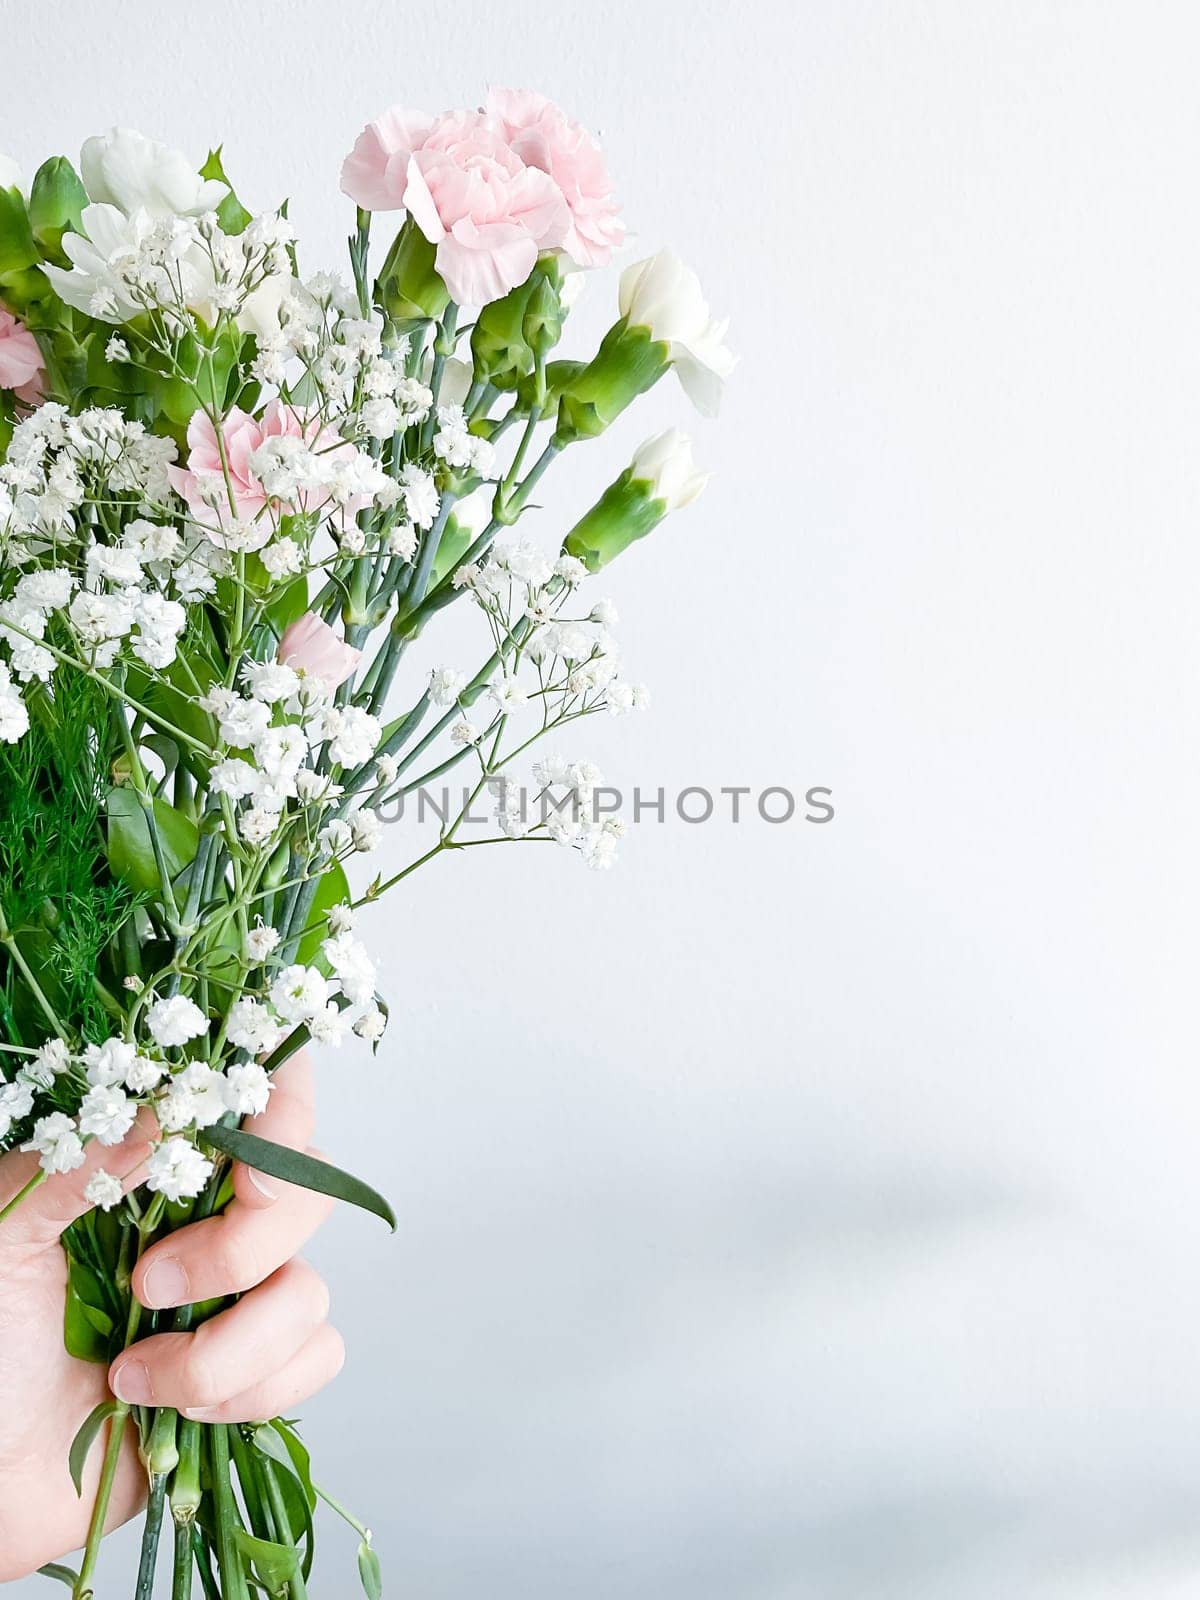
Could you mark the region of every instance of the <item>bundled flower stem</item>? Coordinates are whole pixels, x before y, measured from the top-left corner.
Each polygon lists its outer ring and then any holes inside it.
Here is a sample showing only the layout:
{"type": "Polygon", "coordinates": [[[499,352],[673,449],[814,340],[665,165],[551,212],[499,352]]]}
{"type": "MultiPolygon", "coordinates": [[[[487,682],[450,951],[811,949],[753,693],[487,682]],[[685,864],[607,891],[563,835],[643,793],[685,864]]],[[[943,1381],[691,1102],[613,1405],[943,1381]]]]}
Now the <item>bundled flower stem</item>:
{"type": "MultiPolygon", "coordinates": [[[[389,1014],[355,920],[358,909],[443,855],[481,843],[558,842],[595,868],[610,865],[621,828],[590,805],[601,774],[585,759],[553,753],[525,768],[533,743],[603,711],[617,716],[647,701],[619,670],[610,602],[584,599],[589,576],[701,490],[687,441],[673,430],[648,443],[554,551],[513,535],[543,474],[578,441],[595,438],[671,366],[708,411],[732,362],[691,272],[667,254],[625,270],[618,320],[591,361],[551,359],[583,271],[606,264],[623,231],[601,152],[592,137],[541,96],[496,90],[484,109],[429,118],[395,108],[363,131],[342,172],[356,211],[350,279],[302,275],[285,212],[250,215],[214,154],[198,172],[180,154],[124,129],[86,142],[78,172],[60,157],[0,193],[0,1145],[39,1153],[35,1184],[83,1165],[88,1145],[118,1146],[147,1106],[158,1129],[140,1188],[100,1165],[86,1184],[92,1210],[68,1230],[67,1348],[80,1359],[108,1362],[145,1332],[193,1329],[215,1306],[145,1313],[130,1287],[137,1259],[158,1238],[229,1203],[233,1160],[392,1217],[386,1202],[359,1179],[240,1128],[268,1105],[274,1071],[306,1042],[381,1041],[389,1014]],[[382,807],[464,763],[469,801],[389,879],[352,888],[351,863],[379,847],[382,807]],[[403,714],[385,720],[413,641],[455,599],[480,618],[482,667],[436,666],[406,685],[403,714]],[[485,839],[461,837],[472,805],[488,793],[496,823],[485,839]],[[377,212],[398,222],[372,275],[377,212]]],[[[212,1425],[111,1398],[82,1423],[70,1464],[76,1483],[93,1448],[104,1454],[89,1535],[72,1593],[90,1597],[122,1439],[135,1429],[149,1484],[136,1597],[152,1594],[164,1524],[172,1529],[172,1596],[305,1595],[318,1498],[355,1530],[365,1593],[382,1592],[368,1529],[318,1487],[293,1424],[212,1425]]]]}

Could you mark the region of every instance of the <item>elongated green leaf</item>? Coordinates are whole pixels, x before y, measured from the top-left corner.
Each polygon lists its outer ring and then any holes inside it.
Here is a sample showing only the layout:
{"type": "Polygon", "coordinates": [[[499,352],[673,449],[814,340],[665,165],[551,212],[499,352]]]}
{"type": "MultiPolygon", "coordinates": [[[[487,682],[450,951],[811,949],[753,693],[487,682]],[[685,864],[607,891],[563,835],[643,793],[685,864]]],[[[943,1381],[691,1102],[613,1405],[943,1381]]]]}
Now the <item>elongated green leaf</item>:
{"type": "Polygon", "coordinates": [[[238,1547],[252,1562],[260,1580],[271,1595],[283,1595],[291,1579],[299,1574],[299,1552],[294,1548],[257,1538],[238,1527],[234,1532],[234,1539],[238,1547]]]}
{"type": "Polygon", "coordinates": [[[88,1265],[70,1256],[64,1323],[64,1343],[69,1353],[78,1359],[107,1364],[110,1359],[110,1338],[103,1333],[98,1325],[99,1319],[108,1315],[103,1308],[105,1296],[97,1274],[88,1265]]]}
{"type": "Polygon", "coordinates": [[[204,165],[200,170],[200,177],[225,183],[229,191],[216,208],[218,219],[222,228],[227,234],[241,234],[251,220],[251,215],[238,200],[224,170],[222,160],[222,146],[210,152],[204,165]]]}
{"type": "Polygon", "coordinates": [[[78,1583],[78,1575],[71,1569],[59,1563],[47,1563],[38,1569],[38,1574],[60,1581],[73,1591],[78,1583]]]}
{"type": "Polygon", "coordinates": [[[397,1224],[390,1204],[366,1183],[336,1167],[291,1148],[282,1146],[241,1129],[211,1126],[199,1135],[201,1142],[234,1158],[253,1168],[292,1184],[329,1195],[377,1215],[395,1232],[397,1224]]]}
{"type": "Polygon", "coordinates": [[[254,1434],[254,1442],[257,1448],[273,1462],[286,1470],[299,1482],[310,1510],[315,1509],[318,1498],[312,1484],[309,1452],[294,1429],[279,1418],[257,1428],[254,1434]]]}
{"type": "Polygon", "coordinates": [[[69,1472],[77,1494],[82,1497],[82,1477],[88,1455],[105,1421],[115,1414],[118,1406],[114,1400],[107,1400],[96,1406],[78,1430],[69,1452],[69,1472]]]}
{"type": "Polygon", "coordinates": [[[381,1565],[377,1554],[371,1545],[365,1540],[359,1544],[357,1555],[360,1579],[364,1591],[369,1600],[382,1600],[383,1590],[381,1565]]]}

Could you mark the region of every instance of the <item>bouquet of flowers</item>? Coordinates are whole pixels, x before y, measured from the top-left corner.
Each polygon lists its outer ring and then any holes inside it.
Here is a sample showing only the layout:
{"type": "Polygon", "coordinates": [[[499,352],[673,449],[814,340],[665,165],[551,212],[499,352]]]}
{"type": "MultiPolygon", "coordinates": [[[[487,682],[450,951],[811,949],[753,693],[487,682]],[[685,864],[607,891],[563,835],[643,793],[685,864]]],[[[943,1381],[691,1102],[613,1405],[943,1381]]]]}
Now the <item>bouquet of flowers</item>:
{"type": "MultiPolygon", "coordinates": [[[[524,767],[533,742],[588,717],[643,707],[647,694],[621,674],[608,602],[587,597],[588,579],[703,488],[686,439],[673,430],[650,440],[552,549],[516,535],[543,475],[568,448],[596,437],[672,367],[696,406],[711,414],[732,359],[692,272],[666,252],[622,271],[617,319],[588,360],[556,357],[567,312],[589,269],[607,264],[624,232],[601,150],[589,133],[533,92],[492,91],[484,108],[432,116],[393,108],[363,130],[342,168],[342,190],[356,206],[347,277],[303,274],[286,207],[254,216],[239,201],[217,150],[198,170],[180,153],[125,129],[86,141],[78,167],[50,158],[28,185],[0,159],[0,1151],[29,1151],[30,1177],[0,1220],[44,1182],[88,1164],[87,1213],[68,1228],[67,1350],[104,1363],[149,1331],[194,1329],[220,1305],[147,1312],[129,1286],[140,1255],[167,1233],[230,1203],[234,1162],[392,1217],[385,1199],[356,1177],[241,1126],[268,1105],[275,1071],[309,1040],[333,1046],[352,1034],[378,1048],[389,1013],[358,926],[358,910],[440,855],[480,843],[555,842],[598,869],[611,863],[620,825],[588,805],[600,775],[588,761],[553,754],[524,767]],[[385,806],[461,763],[471,800],[407,866],[366,883],[353,864],[378,846],[385,806]],[[403,685],[409,645],[455,600],[479,613],[482,663],[473,672],[442,665],[403,685]],[[140,1117],[152,1128],[149,1159],[132,1174],[103,1164],[140,1117]],[[485,839],[461,837],[463,816],[476,799],[496,813],[485,839]]],[[[149,1486],[137,1596],[151,1594],[162,1528],[174,1527],[173,1596],[305,1595],[317,1498],[309,1457],[293,1422],[212,1425],[112,1396],[81,1422],[70,1461],[77,1487],[92,1450],[104,1461],[80,1569],[45,1569],[91,1597],[116,1459],[134,1429],[149,1486]]],[[[361,1584],[380,1595],[380,1567],[365,1526],[343,1511],[358,1534],[361,1584]]]]}

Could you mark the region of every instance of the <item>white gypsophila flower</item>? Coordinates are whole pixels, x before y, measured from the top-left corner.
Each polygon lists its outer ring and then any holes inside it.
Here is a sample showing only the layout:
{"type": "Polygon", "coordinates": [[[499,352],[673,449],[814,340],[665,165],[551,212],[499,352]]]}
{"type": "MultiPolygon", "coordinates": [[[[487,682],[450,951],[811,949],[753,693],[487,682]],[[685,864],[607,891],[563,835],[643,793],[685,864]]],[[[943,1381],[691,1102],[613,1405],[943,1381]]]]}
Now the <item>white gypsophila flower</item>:
{"type": "Polygon", "coordinates": [[[377,985],[377,971],[362,943],[349,932],[341,932],[323,941],[321,949],[338,979],[343,992],[353,1005],[364,1004],[372,999],[377,985]]]}
{"type": "Polygon", "coordinates": [[[156,1088],[161,1081],[166,1069],[164,1063],[143,1055],[135,1055],[126,1070],[124,1080],[127,1087],[134,1094],[147,1093],[156,1088]]]}
{"type": "Polygon", "coordinates": [[[41,1169],[49,1175],[59,1174],[77,1169],[85,1159],[84,1145],[71,1118],[64,1113],[54,1112],[37,1120],[34,1125],[31,1139],[21,1147],[23,1152],[38,1152],[41,1169]]]}
{"type": "Polygon", "coordinates": [[[176,995],[153,1002],[146,1014],[146,1026],[152,1038],[164,1048],[179,1046],[208,1032],[208,1020],[195,1002],[184,996],[176,995]]]}
{"type": "Polygon", "coordinates": [[[221,738],[228,744],[237,748],[251,748],[266,733],[270,723],[270,709],[260,701],[234,696],[219,714],[219,730],[221,738]]]}
{"type": "Polygon", "coordinates": [[[529,540],[522,540],[514,544],[496,547],[493,558],[512,576],[534,588],[540,588],[548,582],[553,574],[553,563],[537,544],[529,540]]]}
{"type": "Polygon", "coordinates": [[[362,427],[368,436],[381,440],[390,439],[399,427],[400,414],[397,406],[392,399],[383,397],[370,400],[363,406],[359,414],[362,427]]]}
{"type": "Polygon", "coordinates": [[[105,359],[111,363],[128,362],[132,359],[129,347],[123,339],[115,335],[108,340],[105,349],[105,359]]]}
{"type": "Polygon", "coordinates": [[[431,703],[437,706],[447,706],[455,704],[468,682],[466,675],[448,667],[438,667],[431,672],[428,692],[431,703]]]}
{"type": "Polygon", "coordinates": [[[76,586],[76,580],[69,570],[59,567],[42,569],[24,575],[19,579],[13,594],[18,606],[26,606],[46,614],[67,605],[76,586]]]}
{"type": "Polygon", "coordinates": [[[259,778],[256,768],[242,758],[231,757],[215,763],[210,772],[210,788],[214,793],[227,795],[234,800],[240,800],[254,793],[258,786],[259,778]]]}
{"type": "Polygon", "coordinates": [[[35,1100],[35,1085],[29,1082],[19,1080],[8,1083],[0,1082],[0,1140],[7,1139],[14,1123],[22,1120],[31,1113],[35,1100]]]}
{"type": "Polygon", "coordinates": [[[408,521],[418,528],[425,529],[431,526],[438,513],[440,500],[435,481],[432,475],[414,463],[409,463],[401,469],[398,477],[408,521]]]}
{"type": "Polygon", "coordinates": [[[60,1076],[69,1070],[71,1058],[69,1048],[63,1040],[55,1038],[47,1041],[38,1048],[33,1059],[33,1063],[41,1074],[50,1079],[60,1076]]]}
{"type": "Polygon", "coordinates": [[[350,821],[352,840],[355,850],[361,853],[369,853],[378,848],[382,840],[382,821],[375,811],[365,808],[356,812],[350,821]]]}
{"type": "Polygon", "coordinates": [[[355,924],[355,915],[350,905],[344,902],[332,906],[327,915],[327,921],[331,934],[335,935],[351,932],[355,924]]]}
{"type": "Polygon", "coordinates": [[[690,439],[677,429],[671,428],[647,440],[635,451],[629,471],[633,479],[650,482],[652,498],[662,501],[670,513],[692,503],[706,487],[710,474],[696,469],[690,439]]]}
{"type": "Polygon", "coordinates": [[[88,1083],[92,1086],[110,1086],[124,1082],[136,1054],[134,1045],[117,1038],[111,1038],[100,1045],[90,1043],[85,1045],[82,1058],[88,1083]]]}
{"type": "Polygon", "coordinates": [[[229,1014],[227,1036],[233,1044],[255,1055],[274,1048],[280,1041],[280,1028],[265,1005],[249,996],[243,996],[234,1002],[229,1014]]]}
{"type": "Polygon", "coordinates": [[[506,675],[492,682],[488,687],[488,693],[503,716],[514,713],[527,703],[528,696],[519,679],[514,675],[506,675]]]}
{"type": "Polygon", "coordinates": [[[417,534],[415,528],[409,523],[401,523],[390,531],[386,545],[387,553],[405,561],[411,562],[417,547],[417,534]]]}
{"type": "Polygon", "coordinates": [[[602,827],[585,829],[579,847],[586,865],[593,870],[607,870],[615,863],[616,855],[617,837],[610,831],[602,827]]]}
{"type": "Polygon", "coordinates": [[[587,577],[587,567],[583,561],[573,556],[563,555],[558,558],[554,565],[553,574],[571,587],[577,586],[587,577]]]}
{"type": "Polygon", "coordinates": [[[230,1066],[225,1075],[225,1099],[228,1110],[239,1116],[259,1115],[266,1109],[271,1091],[270,1078],[262,1066],[254,1062],[230,1066]]]}
{"type": "Polygon", "coordinates": [[[88,578],[94,581],[98,578],[120,587],[139,585],[143,579],[141,564],[135,551],[121,546],[109,546],[93,542],[84,555],[88,578]]]}
{"type": "Polygon", "coordinates": [[[394,783],[398,775],[399,765],[396,757],[387,753],[377,756],[374,775],[376,787],[385,788],[394,783]]]}
{"type": "Polygon", "coordinates": [[[256,847],[262,847],[270,841],[280,825],[280,811],[257,804],[240,813],[237,820],[238,836],[246,843],[256,847]]]}
{"type": "Polygon", "coordinates": [[[358,1036],[371,1043],[376,1043],[382,1038],[387,1026],[387,1017],[377,1005],[370,1005],[358,1019],[354,1025],[354,1031],[358,1036]]]}
{"type": "Polygon", "coordinates": [[[270,577],[277,581],[285,577],[297,574],[301,571],[303,565],[302,552],[296,541],[289,537],[280,537],[265,545],[259,552],[259,558],[270,577]]]}
{"type": "Polygon", "coordinates": [[[307,767],[297,771],[295,778],[296,793],[302,804],[308,805],[318,802],[329,802],[341,796],[344,791],[343,786],[335,782],[331,775],[322,773],[307,767]]]}
{"type": "Polygon", "coordinates": [[[254,698],[268,704],[275,704],[296,694],[300,686],[300,675],[291,667],[275,661],[249,661],[242,667],[241,678],[254,698]]]}
{"type": "Polygon", "coordinates": [[[124,1191],[121,1180],[103,1169],[99,1169],[91,1175],[84,1189],[84,1197],[91,1207],[107,1212],[122,1201],[124,1191]]]}
{"type": "Polygon", "coordinates": [[[12,683],[6,666],[0,662],[0,743],[14,743],[21,739],[29,729],[29,717],[27,708],[18,690],[12,683]]]}
{"type": "Polygon", "coordinates": [[[194,1119],[194,1096],[176,1080],[172,1080],[154,1103],[155,1116],[162,1130],[168,1133],[176,1133],[192,1126],[194,1119]]]}
{"type": "Polygon", "coordinates": [[[121,1141],[132,1127],[138,1108],[119,1087],[98,1085],[88,1091],[81,1104],[79,1118],[79,1129],[82,1134],[96,1136],[102,1145],[114,1145],[121,1141]]]}
{"type": "Polygon", "coordinates": [[[589,614],[589,620],[605,627],[614,627],[618,621],[617,608],[611,599],[603,598],[594,604],[589,614]]]}
{"type": "Polygon", "coordinates": [[[147,1165],[147,1187],[172,1202],[193,1198],[200,1194],[213,1171],[212,1163],[184,1138],[172,1137],[157,1146],[152,1152],[147,1165]]]}
{"type": "Polygon", "coordinates": [[[191,1062],[177,1077],[175,1081],[191,1098],[192,1118],[195,1127],[202,1128],[213,1125],[225,1114],[225,1091],[223,1074],[203,1062],[191,1062]]]}
{"type": "Polygon", "coordinates": [[[647,327],[653,339],[667,343],[669,357],[684,389],[694,405],[705,415],[717,414],[723,382],[733,370],[735,358],[724,342],[729,320],[718,322],[713,319],[697,277],[673,252],[665,251],[625,268],[619,283],[619,309],[630,325],[647,327]]]}
{"type": "Polygon", "coordinates": [[[343,707],[332,707],[326,712],[322,730],[326,739],[329,758],[335,765],[357,767],[368,761],[375,752],[382,737],[382,726],[376,717],[358,707],[350,705],[343,707]]]}
{"type": "Polygon", "coordinates": [[[175,560],[182,545],[181,534],[173,527],[155,523],[143,518],[138,518],[127,524],[121,533],[121,544],[134,552],[139,562],[144,565],[169,564],[175,560]]]}
{"type": "Polygon", "coordinates": [[[346,1018],[335,1003],[329,1002],[309,1020],[308,1026],[311,1038],[315,1044],[337,1048],[343,1043],[348,1026],[346,1018]]]}
{"type": "Polygon", "coordinates": [[[453,724],[449,730],[450,741],[455,745],[461,747],[474,746],[478,744],[483,736],[482,730],[466,718],[462,718],[453,724]]]}
{"type": "Polygon", "coordinates": [[[216,209],[229,187],[218,180],[203,180],[186,155],[135,130],[113,127],[108,133],[86,139],[81,151],[80,174],[90,200],[114,206],[129,215],[140,209],[153,217],[199,217],[216,209]]]}
{"type": "Polygon", "coordinates": [[[318,834],[318,841],[324,851],[331,856],[337,856],[353,846],[353,835],[349,824],[342,819],[334,819],[321,828],[318,834]]]}
{"type": "Polygon", "coordinates": [[[180,564],[173,574],[173,583],[178,597],[185,605],[194,603],[212,594],[216,588],[216,574],[211,566],[202,561],[190,560],[180,564]]]}
{"type": "Polygon", "coordinates": [[[260,964],[265,961],[280,943],[280,933],[274,928],[264,924],[260,920],[246,935],[246,955],[252,964],[260,964]]]}
{"type": "Polygon", "coordinates": [[[290,1023],[302,1023],[308,1021],[328,1000],[328,987],[326,979],[317,968],[296,964],[285,969],[276,977],[269,990],[270,1003],[281,1018],[290,1023]]]}

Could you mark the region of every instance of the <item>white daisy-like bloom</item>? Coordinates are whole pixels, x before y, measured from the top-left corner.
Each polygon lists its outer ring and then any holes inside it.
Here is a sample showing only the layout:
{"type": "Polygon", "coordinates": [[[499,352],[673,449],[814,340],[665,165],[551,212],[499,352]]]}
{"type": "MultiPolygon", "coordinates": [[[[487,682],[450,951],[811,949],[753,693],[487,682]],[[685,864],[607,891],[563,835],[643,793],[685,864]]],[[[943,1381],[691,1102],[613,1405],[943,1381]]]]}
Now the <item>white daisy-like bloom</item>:
{"type": "Polygon", "coordinates": [[[195,1002],[186,996],[176,995],[153,1002],[146,1014],[146,1026],[152,1038],[164,1048],[178,1047],[208,1032],[208,1020],[195,1002]]]}
{"type": "Polygon", "coordinates": [[[179,1137],[171,1137],[155,1148],[148,1161],[147,1187],[172,1202],[195,1197],[202,1191],[213,1170],[212,1163],[187,1140],[179,1137]]]}
{"type": "Polygon", "coordinates": [[[31,1139],[20,1148],[25,1152],[36,1151],[39,1155],[41,1169],[49,1175],[60,1174],[77,1169],[85,1159],[84,1146],[72,1118],[61,1112],[55,1112],[37,1120],[34,1125],[31,1139]]]}
{"type": "Polygon", "coordinates": [[[85,1187],[84,1196],[90,1205],[103,1211],[109,1211],[122,1200],[124,1192],[122,1183],[115,1175],[101,1169],[93,1173],[85,1187]]]}

